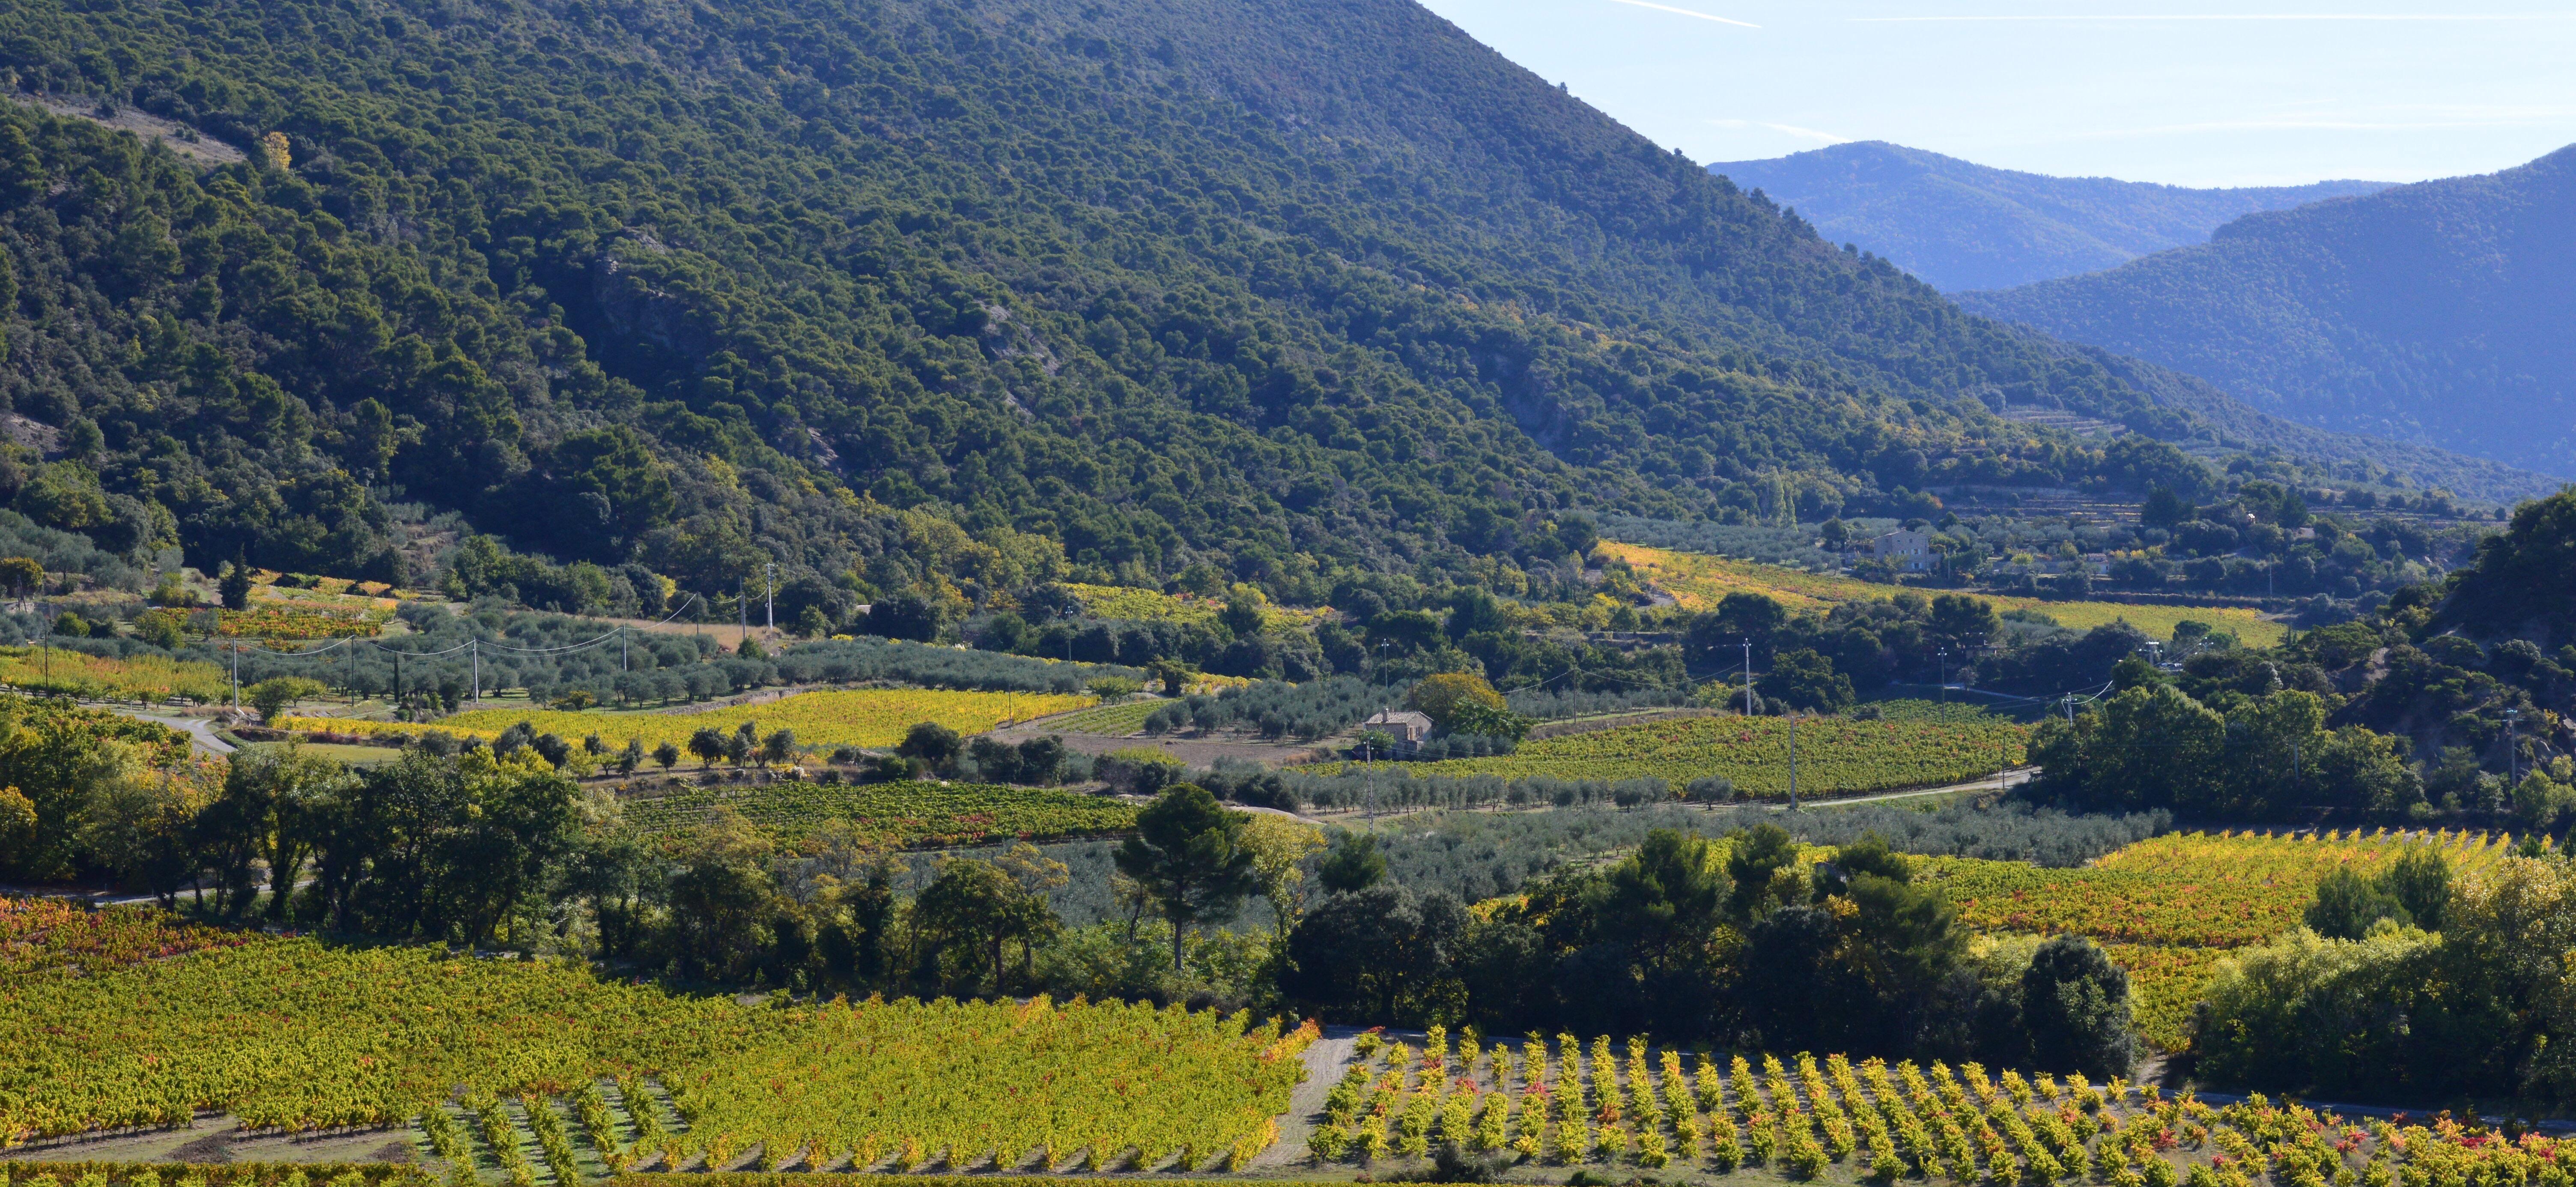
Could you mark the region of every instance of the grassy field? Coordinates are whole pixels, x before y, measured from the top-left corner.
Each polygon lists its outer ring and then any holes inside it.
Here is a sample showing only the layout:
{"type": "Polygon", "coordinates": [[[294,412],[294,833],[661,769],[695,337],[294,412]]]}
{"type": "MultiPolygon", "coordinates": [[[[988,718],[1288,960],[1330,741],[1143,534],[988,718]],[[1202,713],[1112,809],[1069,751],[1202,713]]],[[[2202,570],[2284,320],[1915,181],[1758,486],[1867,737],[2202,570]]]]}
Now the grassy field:
{"type": "MultiPolygon", "coordinates": [[[[1789,721],[1781,717],[1719,716],[1671,719],[1524,742],[1514,754],[1408,765],[1404,769],[1415,776],[1470,775],[1600,780],[1660,777],[1677,787],[1716,774],[1732,781],[1740,795],[1785,799],[1789,790],[1789,721]]],[[[1809,718],[1796,725],[1797,788],[1802,797],[1850,794],[1970,780],[2021,762],[2027,728],[1970,707],[1890,701],[1886,719],[1809,718]]]]}
{"type": "Polygon", "coordinates": [[[362,721],[338,718],[290,717],[280,721],[282,728],[380,734],[417,734],[434,731],[490,738],[524,720],[539,732],[576,740],[595,732],[614,748],[636,738],[648,751],[666,741],[683,747],[695,729],[712,727],[729,734],[746,721],[762,734],[786,728],[805,746],[889,747],[899,742],[911,725],[928,720],[967,734],[983,733],[1003,724],[1090,706],[1095,698],[1078,695],[907,689],[858,689],[808,692],[757,705],[729,706],[685,713],[623,713],[509,709],[473,710],[427,724],[362,721]]]}
{"type": "MultiPolygon", "coordinates": [[[[1729,592],[1765,594],[1794,610],[1822,610],[1838,602],[1887,598],[1899,591],[1896,587],[1724,557],[1603,541],[1600,548],[1625,561],[1687,609],[1711,609],[1729,592]]],[[[1979,594],[2000,612],[2019,609],[2037,610],[2070,629],[2088,629],[2123,619],[2156,638],[2171,639],[2175,624],[2190,619],[2233,634],[2248,646],[2271,646],[2285,637],[2288,628],[2244,607],[2191,607],[2084,601],[2052,601],[2020,597],[1979,594]]]]}

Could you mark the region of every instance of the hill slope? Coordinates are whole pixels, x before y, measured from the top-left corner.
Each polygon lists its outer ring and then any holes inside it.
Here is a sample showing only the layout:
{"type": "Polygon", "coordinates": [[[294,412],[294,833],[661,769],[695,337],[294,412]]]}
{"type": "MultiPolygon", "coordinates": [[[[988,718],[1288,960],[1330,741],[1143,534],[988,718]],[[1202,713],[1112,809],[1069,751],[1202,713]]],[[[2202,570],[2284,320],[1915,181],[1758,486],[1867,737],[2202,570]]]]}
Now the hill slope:
{"type": "Polygon", "coordinates": [[[1828,504],[1950,470],[2060,480],[2099,463],[1949,405],[1963,380],[2154,412],[2091,364],[2050,358],[1615,125],[1410,4],[996,6],[773,0],[706,9],[565,10],[507,0],[370,9],[292,2],[89,7],[29,3],[0,14],[0,57],[21,88],[109,97],[242,147],[253,161],[207,170],[76,121],[11,110],[5,242],[18,280],[9,403],[59,433],[68,461],[18,476],[48,523],[112,524],[119,545],[180,541],[193,558],[390,575],[389,488],[556,555],[647,564],[697,589],[730,589],[766,555],[825,578],[867,565],[871,586],[951,575],[1006,587],[1061,547],[1090,576],[1151,577],[1197,559],[1252,571],[1293,552],[1384,566],[1450,547],[1503,552],[1522,521],[1580,501],[1691,515],[1758,506],[1784,488],[1828,504]],[[903,508],[982,536],[973,547],[903,508]]]}
{"type": "Polygon", "coordinates": [[[2239,454],[2261,458],[2297,459],[2316,471],[2341,478],[2395,485],[2414,484],[2446,490],[2477,502],[2509,505],[2558,491],[2563,480],[2499,462],[2415,443],[2324,429],[2257,411],[2199,377],[2101,348],[2048,338],[2033,331],[2032,340],[2087,358],[2171,411],[2193,418],[2193,432],[2174,441],[2195,454],[2222,464],[2239,454]]]}
{"type": "Polygon", "coordinates": [[[177,544],[201,566],[238,555],[269,567],[393,578],[421,558],[397,548],[429,513],[603,570],[568,573],[479,551],[453,569],[467,592],[510,589],[567,607],[649,598],[655,572],[716,595],[781,562],[793,597],[835,619],[876,593],[913,587],[955,605],[1052,577],[1149,582],[1193,564],[1314,594],[1338,567],[1467,571],[1470,555],[1546,560],[1550,518],[1578,505],[1676,517],[1860,511],[1930,482],[2184,482],[2188,459],[2137,439],[2099,449],[1996,419],[1961,392],[1994,390],[2177,436],[2197,425],[2086,359],[1965,313],[1883,261],[1833,249],[1801,221],[1643,140],[1402,0],[981,5],[970,13],[926,0],[749,0],[715,9],[458,0],[361,6],[300,0],[74,6],[50,0],[0,10],[0,62],[21,90],[131,107],[248,157],[214,165],[25,105],[0,105],[0,243],[14,289],[0,389],[21,419],[0,482],[18,510],[125,551],[177,544]]]}
{"type": "Polygon", "coordinates": [[[2161,253],[2105,273],[1958,298],[1968,307],[2197,375],[2266,412],[2310,424],[2443,447],[2555,475],[2576,475],[2576,436],[2569,403],[2576,393],[2576,283],[2576,147],[2505,172],[2398,187],[2372,196],[2244,218],[2221,229],[2209,244],[2161,253]]]}
{"type": "Polygon", "coordinates": [[[2378,191],[2383,183],[2334,180],[2296,187],[2201,189],[2100,178],[2064,178],[1993,168],[1930,152],[1876,141],[1842,144],[1774,159],[1711,164],[1706,168],[1794,208],[1832,242],[1849,241],[1880,254],[1946,292],[2007,287],[2109,268],[2157,251],[2204,241],[2213,229],[2241,215],[2378,191]]]}

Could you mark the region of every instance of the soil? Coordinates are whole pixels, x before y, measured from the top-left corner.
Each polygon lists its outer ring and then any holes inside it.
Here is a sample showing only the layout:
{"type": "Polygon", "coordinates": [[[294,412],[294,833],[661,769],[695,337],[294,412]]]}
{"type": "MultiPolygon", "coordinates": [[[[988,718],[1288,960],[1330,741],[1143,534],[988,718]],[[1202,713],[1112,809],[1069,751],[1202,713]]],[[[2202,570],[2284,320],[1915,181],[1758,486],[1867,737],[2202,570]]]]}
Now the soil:
{"type": "Polygon", "coordinates": [[[17,101],[41,108],[54,116],[82,119],[107,127],[133,133],[148,142],[157,140],[186,161],[202,169],[247,160],[243,152],[231,145],[202,135],[193,140],[182,138],[186,130],[178,123],[155,117],[119,103],[113,115],[102,116],[97,102],[58,96],[14,95],[17,101]]]}
{"type": "Polygon", "coordinates": [[[235,1118],[221,1114],[202,1114],[190,1127],[146,1130],[48,1143],[33,1143],[0,1153],[0,1161],[128,1161],[215,1164],[238,1162],[336,1163],[341,1162],[411,1162],[419,1160],[408,1127],[360,1128],[301,1135],[244,1132],[235,1118]]]}

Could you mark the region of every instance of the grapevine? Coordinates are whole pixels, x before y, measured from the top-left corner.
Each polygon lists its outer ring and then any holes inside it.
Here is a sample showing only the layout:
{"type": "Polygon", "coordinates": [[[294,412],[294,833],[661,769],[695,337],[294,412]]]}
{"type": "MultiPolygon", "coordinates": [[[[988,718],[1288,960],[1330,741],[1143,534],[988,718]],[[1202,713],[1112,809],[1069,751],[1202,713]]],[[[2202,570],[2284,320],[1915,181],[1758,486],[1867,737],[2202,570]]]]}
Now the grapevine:
{"type": "Polygon", "coordinates": [[[278,724],[287,729],[405,735],[439,732],[492,739],[522,721],[541,733],[577,738],[597,732],[615,748],[634,738],[649,750],[664,742],[684,746],[696,729],[713,728],[728,734],[747,722],[763,733],[788,728],[802,745],[888,747],[899,743],[913,724],[928,721],[968,734],[985,732],[1005,721],[1021,721],[1091,705],[1095,698],[1067,694],[879,688],[804,692],[760,705],[724,707],[677,713],[620,713],[506,709],[470,710],[427,725],[321,717],[287,717],[278,724]]]}

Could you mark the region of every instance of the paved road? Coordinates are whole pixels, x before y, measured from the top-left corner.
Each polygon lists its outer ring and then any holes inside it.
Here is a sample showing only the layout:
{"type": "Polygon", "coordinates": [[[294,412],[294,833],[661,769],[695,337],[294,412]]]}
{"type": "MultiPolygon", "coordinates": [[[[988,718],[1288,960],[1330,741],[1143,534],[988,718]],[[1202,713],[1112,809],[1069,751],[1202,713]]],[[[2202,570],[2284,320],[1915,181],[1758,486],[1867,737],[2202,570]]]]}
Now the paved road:
{"type": "MultiPolygon", "coordinates": [[[[1965,792],[1997,790],[1999,785],[1996,776],[1986,776],[1974,781],[1937,787],[1851,797],[1803,801],[1800,808],[1830,807],[1965,792]]],[[[2003,773],[2002,786],[2017,786],[2028,782],[2040,768],[2034,767],[2014,768],[2003,773]]],[[[1787,805],[1773,805],[1773,811],[1787,811],[1787,805]]]]}
{"type": "Polygon", "coordinates": [[[207,719],[158,714],[129,706],[115,705],[100,706],[121,715],[170,727],[187,733],[198,748],[214,754],[232,753],[236,748],[216,735],[213,724],[207,719]]]}

